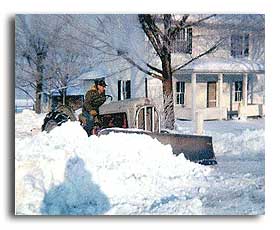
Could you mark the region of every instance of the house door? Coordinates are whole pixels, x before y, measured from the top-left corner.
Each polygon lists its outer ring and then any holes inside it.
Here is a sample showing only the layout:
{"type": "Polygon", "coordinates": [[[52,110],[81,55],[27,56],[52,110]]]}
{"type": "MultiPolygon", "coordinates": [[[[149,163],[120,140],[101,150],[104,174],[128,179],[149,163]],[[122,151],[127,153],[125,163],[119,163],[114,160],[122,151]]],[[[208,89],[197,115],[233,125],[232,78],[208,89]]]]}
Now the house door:
{"type": "Polygon", "coordinates": [[[207,82],[207,108],[212,107],[216,107],[216,82],[207,82]]]}

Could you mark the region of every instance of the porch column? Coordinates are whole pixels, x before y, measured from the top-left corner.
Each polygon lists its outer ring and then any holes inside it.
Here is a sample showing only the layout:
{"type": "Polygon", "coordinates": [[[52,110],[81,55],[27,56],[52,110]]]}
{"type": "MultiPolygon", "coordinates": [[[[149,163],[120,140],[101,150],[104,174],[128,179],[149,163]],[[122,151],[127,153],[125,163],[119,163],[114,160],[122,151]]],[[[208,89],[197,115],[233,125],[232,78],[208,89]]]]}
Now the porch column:
{"type": "Polygon", "coordinates": [[[191,84],[192,82],[192,121],[195,121],[196,104],[196,73],[192,73],[192,77],[191,82],[192,80],[191,84]]]}
{"type": "Polygon", "coordinates": [[[248,74],[246,73],[245,72],[243,76],[242,87],[242,102],[243,103],[239,104],[238,113],[239,118],[243,117],[244,118],[248,117],[246,116],[247,112],[247,100],[248,102],[247,96],[248,98],[247,90],[248,74]]]}
{"type": "Polygon", "coordinates": [[[242,94],[243,101],[243,105],[246,109],[247,106],[248,97],[247,99],[248,95],[247,97],[248,94],[247,91],[248,77],[248,73],[245,73],[243,76],[243,85],[242,83],[243,87],[242,91],[243,95],[242,94]]]}
{"type": "Polygon", "coordinates": [[[218,96],[219,98],[218,105],[220,112],[219,110],[220,115],[219,119],[221,120],[222,118],[222,114],[223,98],[223,75],[221,72],[218,76],[218,96]]]}

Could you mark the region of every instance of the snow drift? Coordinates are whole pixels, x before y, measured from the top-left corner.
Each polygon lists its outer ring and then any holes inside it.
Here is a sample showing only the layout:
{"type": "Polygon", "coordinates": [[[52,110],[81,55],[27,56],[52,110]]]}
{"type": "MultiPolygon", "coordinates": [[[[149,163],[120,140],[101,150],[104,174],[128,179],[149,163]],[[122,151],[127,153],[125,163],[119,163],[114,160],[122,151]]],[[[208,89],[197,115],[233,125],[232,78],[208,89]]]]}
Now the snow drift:
{"type": "MultiPolygon", "coordinates": [[[[44,117],[29,111],[24,111],[16,115],[16,152],[15,156],[16,214],[33,215],[141,215],[150,214],[154,215],[163,214],[179,215],[224,214],[262,214],[264,210],[264,154],[263,129],[250,130],[245,128],[230,133],[223,130],[218,134],[216,125],[210,129],[213,134],[215,151],[217,155],[221,157],[217,166],[213,167],[199,165],[186,160],[183,155],[177,157],[172,154],[171,146],[162,144],[146,135],[136,134],[112,133],[100,137],[92,136],[88,138],[86,133],[77,122],[68,122],[48,133],[39,131],[44,117]],[[245,147],[246,156],[251,156],[252,162],[242,155],[245,147]],[[239,158],[231,158],[237,155],[239,158]]],[[[178,130],[182,133],[187,132],[188,127],[180,123],[178,130]]]]}
{"type": "MultiPolygon", "coordinates": [[[[211,168],[188,162],[183,156],[175,157],[170,146],[164,146],[147,135],[115,133],[99,137],[93,136],[89,138],[81,127],[78,122],[68,122],[48,133],[43,132],[25,139],[23,143],[16,148],[16,213],[21,214],[56,214],[69,215],[124,214],[137,214],[154,213],[158,206],[166,204],[171,200],[182,200],[190,205],[189,209],[184,210],[185,215],[195,213],[201,202],[191,196],[186,196],[184,191],[175,191],[183,184],[189,184],[194,178],[202,179],[211,172],[211,168]],[[196,205],[196,209],[192,210],[192,205],[196,205]],[[171,194],[170,189],[174,190],[171,194]]],[[[22,116],[27,116],[26,111],[22,116]]]]}

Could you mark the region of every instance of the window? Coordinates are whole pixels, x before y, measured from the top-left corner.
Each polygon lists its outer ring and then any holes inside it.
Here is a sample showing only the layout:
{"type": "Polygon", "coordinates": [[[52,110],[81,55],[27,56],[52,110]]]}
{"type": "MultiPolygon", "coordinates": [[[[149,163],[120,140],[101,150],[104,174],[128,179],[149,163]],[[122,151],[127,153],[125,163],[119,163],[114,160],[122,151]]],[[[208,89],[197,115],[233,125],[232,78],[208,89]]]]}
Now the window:
{"type": "Polygon", "coordinates": [[[178,52],[179,53],[187,53],[191,54],[192,52],[192,28],[186,28],[188,29],[183,29],[179,31],[176,35],[174,40],[172,43],[172,52],[174,53],[178,52]]]}
{"type": "Polygon", "coordinates": [[[236,81],[235,84],[235,101],[238,102],[242,100],[242,85],[243,87],[242,81],[236,81]]]}
{"type": "Polygon", "coordinates": [[[176,82],[176,104],[179,104],[184,105],[185,88],[185,82],[176,82]]]}
{"type": "Polygon", "coordinates": [[[122,100],[131,98],[131,81],[129,80],[125,81],[119,80],[118,83],[118,100],[122,100]]]}
{"type": "Polygon", "coordinates": [[[249,55],[249,35],[250,34],[240,35],[235,34],[231,36],[231,56],[236,58],[241,57],[248,57],[249,55]]]}

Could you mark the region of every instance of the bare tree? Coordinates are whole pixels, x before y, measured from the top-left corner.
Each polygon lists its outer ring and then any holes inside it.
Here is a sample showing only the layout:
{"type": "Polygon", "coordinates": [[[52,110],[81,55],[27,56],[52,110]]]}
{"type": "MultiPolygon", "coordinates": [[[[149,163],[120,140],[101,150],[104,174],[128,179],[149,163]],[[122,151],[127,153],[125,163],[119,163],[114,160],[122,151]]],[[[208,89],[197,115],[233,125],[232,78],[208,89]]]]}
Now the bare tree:
{"type": "Polygon", "coordinates": [[[90,67],[90,61],[88,56],[83,55],[82,51],[73,49],[68,42],[66,45],[70,47],[52,47],[49,53],[46,64],[47,70],[47,87],[46,85],[47,90],[51,95],[53,91],[58,91],[62,99],[62,104],[67,104],[66,97],[69,86],[76,84],[75,80],[80,76],[82,72],[85,67],[90,67]]]}
{"type": "Polygon", "coordinates": [[[17,79],[16,84],[19,83],[21,84],[16,86],[20,89],[23,89],[28,86],[35,89],[35,109],[36,113],[41,113],[41,95],[43,88],[43,83],[44,63],[45,59],[46,59],[49,47],[45,37],[37,31],[35,34],[31,24],[27,22],[27,18],[23,15],[18,15],[16,18],[16,70],[20,70],[21,74],[25,73],[24,76],[28,75],[32,77],[25,78],[21,78],[22,80],[17,79]]]}
{"type": "Polygon", "coordinates": [[[75,31],[62,20],[58,17],[51,15],[17,15],[16,20],[16,88],[23,92],[35,102],[35,112],[41,113],[41,99],[43,94],[47,96],[50,100],[54,91],[58,91],[61,95],[63,99],[62,103],[66,104],[66,94],[69,84],[73,84],[73,81],[79,77],[82,71],[86,68],[90,68],[90,57],[81,45],[71,41],[71,36],[75,31]]]}

